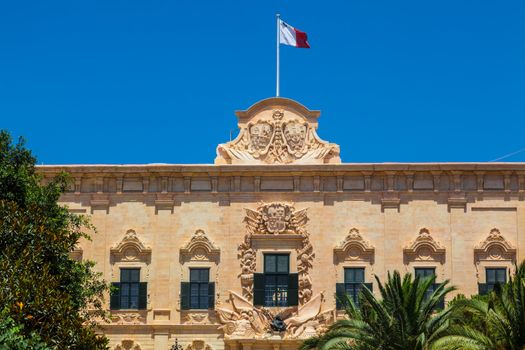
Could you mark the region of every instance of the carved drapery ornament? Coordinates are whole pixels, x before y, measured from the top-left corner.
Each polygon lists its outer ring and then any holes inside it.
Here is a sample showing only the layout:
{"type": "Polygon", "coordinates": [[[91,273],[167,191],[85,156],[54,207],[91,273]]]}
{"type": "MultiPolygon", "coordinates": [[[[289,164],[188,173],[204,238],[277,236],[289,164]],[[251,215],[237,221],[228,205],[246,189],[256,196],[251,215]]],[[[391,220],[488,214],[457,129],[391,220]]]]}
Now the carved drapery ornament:
{"type": "Polygon", "coordinates": [[[129,311],[124,311],[112,310],[109,318],[110,324],[123,325],[138,325],[146,323],[146,316],[145,312],[129,311]]]}
{"type": "Polygon", "coordinates": [[[351,260],[349,261],[369,260],[373,260],[375,249],[369,242],[364,239],[357,228],[352,228],[349,233],[345,238],[338,246],[334,248],[334,253],[338,260],[338,261],[351,260]]]}
{"type": "Polygon", "coordinates": [[[220,249],[209,239],[204,231],[199,229],[194,233],[192,237],[187,243],[184,247],[180,248],[180,253],[181,257],[187,258],[191,260],[198,261],[208,261],[215,260],[219,257],[220,253],[220,249]]]}
{"type": "Polygon", "coordinates": [[[252,245],[253,236],[266,235],[296,235],[300,240],[300,245],[297,251],[297,266],[299,282],[299,303],[303,304],[309,301],[312,296],[312,282],[308,272],[312,267],[312,263],[315,256],[306,227],[307,220],[306,209],[296,211],[292,203],[268,203],[261,203],[255,211],[250,209],[245,209],[247,214],[244,220],[247,226],[248,233],[246,234],[243,242],[238,246],[238,257],[240,261],[241,271],[240,276],[243,296],[249,300],[253,299],[253,274],[256,269],[256,252],[252,245]]]}
{"type": "Polygon", "coordinates": [[[476,260],[508,260],[515,261],[516,257],[516,248],[511,245],[503,236],[497,228],[493,228],[487,237],[475,247],[474,252],[476,260]]]}
{"type": "Polygon", "coordinates": [[[271,326],[273,320],[278,316],[284,323],[286,327],[284,331],[279,333],[279,338],[290,339],[304,339],[318,335],[326,330],[329,324],[333,323],[333,309],[326,310],[323,308],[324,304],[324,294],[322,293],[316,295],[303,305],[298,307],[277,308],[271,309],[253,306],[250,301],[234,292],[230,291],[229,299],[226,304],[216,308],[217,315],[221,325],[219,328],[223,331],[226,339],[265,339],[271,337],[273,333],[271,326]]]}
{"type": "Polygon", "coordinates": [[[240,132],[236,139],[225,144],[220,144],[217,148],[217,157],[215,163],[220,164],[278,164],[301,163],[340,163],[339,150],[339,145],[329,143],[320,139],[316,132],[317,124],[316,120],[319,115],[318,111],[310,111],[298,103],[288,99],[274,98],[261,101],[253,106],[245,112],[238,112],[240,132]]]}
{"type": "Polygon", "coordinates": [[[139,239],[135,230],[131,229],[126,232],[126,233],[122,240],[117,244],[113,246],[110,250],[111,255],[118,258],[122,261],[138,261],[143,260],[150,257],[151,253],[151,248],[147,246],[139,239]]]}
{"type": "Polygon", "coordinates": [[[419,233],[418,237],[406,247],[403,250],[405,257],[405,262],[412,260],[419,261],[439,261],[440,263],[444,263],[445,256],[446,250],[443,246],[432,237],[428,229],[422,228],[419,233]]]}

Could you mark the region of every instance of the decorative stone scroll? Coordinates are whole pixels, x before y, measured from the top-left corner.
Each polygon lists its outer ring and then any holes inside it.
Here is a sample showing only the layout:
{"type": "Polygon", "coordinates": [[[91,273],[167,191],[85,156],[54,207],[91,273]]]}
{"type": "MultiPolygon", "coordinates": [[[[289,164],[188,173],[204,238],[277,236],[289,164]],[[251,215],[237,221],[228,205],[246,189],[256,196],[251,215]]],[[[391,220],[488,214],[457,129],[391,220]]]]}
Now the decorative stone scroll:
{"type": "Polygon", "coordinates": [[[306,303],[299,307],[293,307],[274,309],[253,306],[250,301],[234,292],[230,291],[229,299],[226,304],[216,308],[217,315],[221,325],[219,328],[223,331],[226,339],[262,339],[273,338],[276,332],[271,329],[272,321],[278,318],[283,321],[285,326],[283,331],[277,333],[277,337],[283,339],[305,339],[317,335],[326,330],[327,326],[333,322],[333,309],[327,310],[323,309],[324,303],[324,297],[323,293],[318,294],[312,298],[306,303]]]}
{"type": "Polygon", "coordinates": [[[515,261],[516,257],[516,248],[511,245],[503,236],[497,228],[493,228],[487,237],[475,247],[474,252],[476,260],[491,260],[495,261],[502,260],[508,260],[515,261]]]}
{"type": "Polygon", "coordinates": [[[339,145],[329,143],[320,139],[316,132],[318,112],[308,110],[303,106],[292,100],[280,98],[272,98],[257,103],[245,112],[238,112],[240,132],[236,139],[225,144],[220,144],[217,148],[216,164],[278,164],[301,163],[311,164],[328,163],[340,163],[339,150],[339,145]]]}
{"type": "Polygon", "coordinates": [[[352,228],[349,233],[346,237],[338,246],[334,248],[334,253],[338,260],[339,261],[356,261],[371,260],[373,263],[374,252],[375,254],[375,248],[367,241],[363,239],[357,228],[352,228]]]}
{"type": "Polygon", "coordinates": [[[147,246],[141,241],[139,239],[136,232],[132,228],[126,232],[126,233],[122,240],[117,244],[113,246],[110,250],[111,255],[117,258],[121,261],[136,261],[145,260],[151,256],[151,248],[147,246]]]}
{"type": "Polygon", "coordinates": [[[425,228],[422,228],[419,233],[418,237],[406,247],[403,250],[405,257],[405,262],[410,261],[437,261],[443,264],[444,263],[446,250],[444,247],[431,236],[429,230],[425,228]]]}
{"type": "Polygon", "coordinates": [[[192,237],[184,247],[180,248],[180,253],[181,257],[186,258],[193,261],[210,261],[215,260],[219,257],[220,253],[220,249],[209,239],[204,231],[199,229],[194,233],[192,237]]]}
{"type": "Polygon", "coordinates": [[[256,269],[256,252],[252,245],[252,241],[255,237],[263,235],[288,235],[297,236],[300,241],[300,245],[297,249],[297,266],[299,281],[299,303],[303,304],[309,301],[312,295],[312,282],[309,274],[315,254],[312,246],[310,242],[309,235],[305,227],[308,219],[306,214],[307,209],[296,211],[292,203],[261,203],[255,211],[250,209],[245,209],[247,214],[244,220],[247,226],[248,233],[245,235],[244,242],[239,245],[238,250],[238,257],[240,261],[241,271],[240,277],[243,294],[244,297],[250,300],[253,298],[253,274],[256,269]]]}

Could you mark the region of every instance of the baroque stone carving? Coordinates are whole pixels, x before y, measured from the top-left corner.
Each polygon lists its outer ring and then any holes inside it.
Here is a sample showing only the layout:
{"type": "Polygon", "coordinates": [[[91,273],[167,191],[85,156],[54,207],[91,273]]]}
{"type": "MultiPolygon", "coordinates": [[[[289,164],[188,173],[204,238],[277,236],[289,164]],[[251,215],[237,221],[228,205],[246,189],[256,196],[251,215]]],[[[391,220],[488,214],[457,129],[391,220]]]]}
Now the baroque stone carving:
{"type": "Polygon", "coordinates": [[[200,340],[196,339],[198,340],[193,340],[186,348],[186,350],[212,350],[211,346],[204,341],[202,340],[200,340]]]}
{"type": "Polygon", "coordinates": [[[357,228],[352,228],[348,234],[345,238],[338,246],[334,248],[334,253],[340,262],[341,261],[348,260],[352,261],[361,260],[366,260],[366,258],[373,260],[375,249],[368,241],[364,240],[362,236],[357,228]]]}
{"type": "Polygon", "coordinates": [[[146,256],[151,255],[151,248],[147,246],[141,241],[139,239],[136,232],[130,228],[126,233],[122,240],[117,244],[110,249],[110,253],[114,256],[119,257],[121,261],[135,261],[142,260],[146,256]]]}
{"type": "Polygon", "coordinates": [[[114,350],[140,350],[142,349],[140,345],[141,344],[139,344],[133,340],[127,339],[123,340],[122,341],[122,342],[114,347],[114,350]]]}
{"type": "Polygon", "coordinates": [[[209,324],[213,323],[214,320],[210,319],[210,315],[208,311],[206,310],[207,311],[199,312],[188,312],[184,314],[183,319],[183,323],[186,324],[196,325],[203,324],[209,324]]]}
{"type": "Polygon", "coordinates": [[[484,260],[515,260],[516,249],[505,239],[501,233],[497,228],[493,228],[487,237],[475,247],[474,252],[476,256],[477,260],[483,259],[484,260]]]}
{"type": "Polygon", "coordinates": [[[145,324],[146,320],[145,315],[138,312],[126,312],[112,311],[109,319],[111,324],[122,325],[132,325],[145,324]]]}
{"type": "MultiPolygon", "coordinates": [[[[312,120],[311,113],[303,106],[294,101],[283,99],[274,99],[275,104],[271,113],[257,113],[249,115],[249,120],[239,124],[240,132],[236,139],[225,144],[220,144],[217,148],[217,156],[216,163],[235,164],[277,164],[300,163],[340,163],[339,146],[320,139],[316,132],[317,123],[312,120]],[[293,112],[286,109],[294,106],[293,112]],[[300,109],[304,113],[296,113],[300,109]],[[278,107],[279,103],[282,108],[278,107]]],[[[255,106],[248,111],[242,113],[249,113],[255,106]]],[[[262,104],[268,102],[263,100],[262,104]]]]}
{"type": "Polygon", "coordinates": [[[280,333],[281,338],[304,339],[318,334],[329,324],[333,321],[332,310],[323,310],[324,298],[323,293],[318,294],[309,301],[303,305],[298,307],[278,308],[266,308],[253,306],[250,301],[234,292],[230,291],[230,296],[226,305],[216,308],[217,315],[221,325],[219,328],[223,330],[226,339],[238,339],[249,338],[264,339],[272,336],[272,331],[276,331],[280,333]],[[276,324],[275,320],[279,320],[279,329],[274,329],[276,324]]]}
{"type": "Polygon", "coordinates": [[[261,203],[257,210],[245,209],[247,214],[244,221],[246,223],[248,232],[243,241],[238,248],[238,257],[240,261],[241,270],[240,279],[244,298],[251,300],[253,296],[253,274],[256,268],[256,253],[252,246],[252,240],[254,235],[277,235],[279,234],[298,235],[301,241],[300,246],[297,250],[297,266],[299,281],[299,300],[301,304],[308,302],[312,295],[312,282],[309,274],[315,254],[306,228],[307,218],[307,209],[296,211],[293,205],[289,203],[261,203]]]}
{"type": "Polygon", "coordinates": [[[425,228],[422,228],[419,233],[418,237],[406,247],[403,250],[405,257],[411,260],[427,261],[432,260],[438,260],[442,263],[444,263],[444,260],[446,249],[438,242],[431,236],[429,230],[425,228]]]}
{"type": "Polygon", "coordinates": [[[192,237],[186,245],[180,249],[180,253],[182,257],[187,257],[191,260],[200,261],[207,261],[216,259],[220,254],[220,249],[214,245],[214,243],[209,239],[204,231],[199,229],[194,233],[192,237]]]}

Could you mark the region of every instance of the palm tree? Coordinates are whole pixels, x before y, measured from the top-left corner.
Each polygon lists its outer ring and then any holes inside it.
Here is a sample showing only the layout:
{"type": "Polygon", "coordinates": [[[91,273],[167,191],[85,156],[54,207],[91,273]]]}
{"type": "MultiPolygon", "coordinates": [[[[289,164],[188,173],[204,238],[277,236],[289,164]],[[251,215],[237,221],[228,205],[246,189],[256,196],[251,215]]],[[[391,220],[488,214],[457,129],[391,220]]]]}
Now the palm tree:
{"type": "Polygon", "coordinates": [[[402,279],[399,272],[395,271],[391,276],[389,272],[387,283],[383,286],[377,276],[376,277],[382,299],[378,301],[368,288],[363,288],[359,296],[359,309],[347,295],[344,309],[347,317],[334,323],[324,335],[306,340],[299,350],[328,350],[332,349],[357,350],[419,350],[428,349],[429,345],[438,338],[447,329],[450,310],[438,310],[438,306],[447,294],[455,289],[447,285],[448,281],[439,284],[430,295],[426,295],[435,281],[435,276],[422,279],[406,274],[402,279]]]}
{"type": "Polygon", "coordinates": [[[497,285],[488,298],[481,298],[463,299],[456,302],[453,307],[455,318],[455,322],[444,337],[434,344],[434,349],[447,350],[463,349],[468,350],[520,350],[525,349],[525,261],[518,267],[514,278],[510,278],[509,282],[502,286],[497,285]]]}

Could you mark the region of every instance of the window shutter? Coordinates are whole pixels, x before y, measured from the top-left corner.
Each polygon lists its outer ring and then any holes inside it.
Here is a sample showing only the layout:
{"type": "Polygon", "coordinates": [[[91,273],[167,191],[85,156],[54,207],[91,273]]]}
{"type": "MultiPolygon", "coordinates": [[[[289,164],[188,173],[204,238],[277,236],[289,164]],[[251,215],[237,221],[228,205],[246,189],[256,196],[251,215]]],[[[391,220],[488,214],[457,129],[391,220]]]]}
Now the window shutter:
{"type": "Polygon", "coordinates": [[[139,294],[138,309],[141,310],[147,309],[147,282],[140,282],[139,285],[139,294]]]}
{"type": "Polygon", "coordinates": [[[372,292],[373,292],[373,283],[363,283],[363,285],[367,288],[372,292]]]}
{"type": "Polygon", "coordinates": [[[111,292],[110,299],[110,309],[113,310],[119,310],[120,308],[120,283],[116,282],[112,282],[114,283],[111,283],[112,287],[117,289],[115,291],[111,292]]]}
{"type": "Polygon", "coordinates": [[[209,296],[208,307],[210,309],[214,309],[215,301],[215,284],[214,282],[210,282],[208,285],[208,298],[209,296]]]}
{"type": "Polygon", "coordinates": [[[296,273],[292,273],[290,274],[289,275],[289,279],[287,297],[288,306],[297,306],[298,304],[298,274],[296,273]]]}
{"type": "Polygon", "coordinates": [[[264,274],[256,273],[254,273],[254,274],[253,305],[256,306],[264,306],[264,293],[265,287],[264,278],[264,274]]]}
{"type": "Polygon", "coordinates": [[[184,310],[189,310],[190,308],[190,283],[188,282],[181,282],[181,301],[180,299],[181,305],[181,309],[184,310]]]}
{"type": "Polygon", "coordinates": [[[345,299],[345,295],[346,293],[345,288],[345,284],[343,283],[336,283],[336,308],[339,309],[343,309],[343,303],[345,299]]]}

